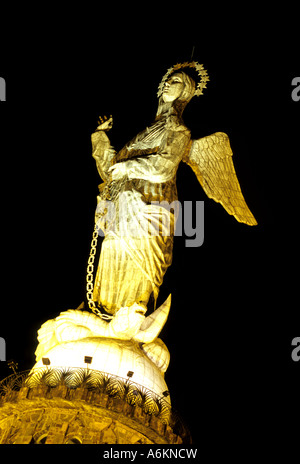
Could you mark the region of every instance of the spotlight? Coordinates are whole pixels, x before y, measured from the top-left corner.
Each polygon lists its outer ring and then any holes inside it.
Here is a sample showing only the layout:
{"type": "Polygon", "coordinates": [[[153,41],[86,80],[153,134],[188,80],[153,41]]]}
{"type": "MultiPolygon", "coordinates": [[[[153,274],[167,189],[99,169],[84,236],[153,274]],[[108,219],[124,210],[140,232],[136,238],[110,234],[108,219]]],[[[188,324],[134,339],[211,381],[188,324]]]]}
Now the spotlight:
{"type": "Polygon", "coordinates": [[[167,390],[162,393],[164,397],[168,397],[170,394],[168,390],[167,390]]]}
{"type": "Polygon", "coordinates": [[[133,371],[128,371],[127,376],[128,377],[130,378],[133,377],[134,373],[133,371]]]}
{"type": "Polygon", "coordinates": [[[47,366],[51,364],[50,361],[50,359],[48,358],[42,358],[42,361],[43,365],[47,365],[47,366]]]}
{"type": "Polygon", "coordinates": [[[87,364],[91,364],[92,362],[93,357],[89,356],[85,356],[84,358],[84,362],[87,364]]]}

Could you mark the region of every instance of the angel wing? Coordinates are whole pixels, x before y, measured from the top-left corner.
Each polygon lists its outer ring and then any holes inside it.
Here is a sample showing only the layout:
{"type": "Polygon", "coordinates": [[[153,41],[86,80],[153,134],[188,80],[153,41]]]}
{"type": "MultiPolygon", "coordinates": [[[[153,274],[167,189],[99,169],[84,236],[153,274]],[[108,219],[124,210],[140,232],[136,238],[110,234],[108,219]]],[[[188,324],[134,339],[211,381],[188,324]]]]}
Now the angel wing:
{"type": "Polygon", "coordinates": [[[248,207],[243,196],[235,171],[232,158],[232,152],[227,134],[221,132],[217,132],[211,135],[198,139],[192,141],[190,151],[188,155],[184,160],[194,171],[203,189],[209,198],[211,198],[222,205],[229,214],[234,216],[238,221],[251,225],[257,225],[257,222],[248,207]]]}

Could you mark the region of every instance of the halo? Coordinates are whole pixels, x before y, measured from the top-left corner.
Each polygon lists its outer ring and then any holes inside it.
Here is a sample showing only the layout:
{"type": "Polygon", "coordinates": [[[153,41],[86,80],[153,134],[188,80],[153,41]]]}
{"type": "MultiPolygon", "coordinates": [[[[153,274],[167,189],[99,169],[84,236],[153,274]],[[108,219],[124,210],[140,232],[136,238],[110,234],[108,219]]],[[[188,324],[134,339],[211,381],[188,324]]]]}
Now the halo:
{"type": "Polygon", "coordinates": [[[196,69],[200,78],[200,82],[198,84],[194,93],[194,96],[198,96],[203,95],[203,89],[207,87],[206,86],[207,81],[209,81],[209,77],[206,70],[205,70],[203,65],[198,63],[194,61],[192,62],[179,63],[168,69],[166,74],[164,75],[160,84],[159,85],[157,94],[159,98],[162,94],[165,83],[169,76],[174,72],[180,69],[189,67],[192,68],[196,69]]]}

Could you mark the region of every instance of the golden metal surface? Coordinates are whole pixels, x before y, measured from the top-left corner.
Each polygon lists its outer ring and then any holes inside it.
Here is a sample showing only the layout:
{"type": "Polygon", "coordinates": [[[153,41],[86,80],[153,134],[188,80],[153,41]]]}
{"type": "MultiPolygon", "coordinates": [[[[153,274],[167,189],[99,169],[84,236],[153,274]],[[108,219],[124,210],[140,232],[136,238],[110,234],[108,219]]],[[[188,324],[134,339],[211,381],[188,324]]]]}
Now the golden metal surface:
{"type": "Polygon", "coordinates": [[[92,358],[96,369],[107,369],[111,374],[120,375],[120,371],[135,371],[135,376],[141,376],[141,384],[149,386],[153,382],[157,384],[157,391],[161,393],[164,373],[168,367],[170,356],[166,346],[158,337],[167,319],[170,310],[171,296],[156,310],[156,301],[166,270],[172,264],[173,241],[177,212],[169,206],[177,202],[176,173],[181,161],[187,163],[194,171],[207,196],[218,202],[239,221],[254,226],[256,222],[245,201],[235,172],[229,140],[226,134],[220,132],[192,141],[190,132],[182,120],[182,113],[187,103],[205,87],[208,77],[202,65],[194,62],[176,65],[167,72],[160,85],[158,107],[154,122],[130,141],[118,153],[112,146],[107,134],[113,124],[112,116],[99,119],[99,124],[92,136],[92,155],[103,183],[99,187],[99,192],[93,236],[87,271],[87,299],[89,307],[94,314],[82,311],[82,307],[62,313],[56,318],[43,324],[38,334],[39,345],[36,351],[37,365],[40,366],[44,357],[49,359],[51,363],[58,366],[61,361],[68,366],[84,364],[83,354],[92,358]],[[191,77],[182,70],[186,68],[196,67],[201,80],[197,85],[191,77]],[[95,263],[99,229],[103,231],[104,238],[98,263],[95,263]],[[129,354],[134,352],[139,359],[139,363],[132,367],[129,354]],[[151,304],[153,311],[149,316],[145,315],[151,304]],[[145,366],[154,366],[153,372],[147,371],[145,366]],[[128,359],[121,356],[125,352],[129,355],[128,359]],[[96,269],[95,283],[93,278],[96,269]]]}
{"type": "Polygon", "coordinates": [[[177,200],[176,173],[181,160],[191,166],[207,196],[222,204],[226,211],[239,221],[251,225],[257,224],[244,199],[234,168],[228,136],[220,132],[195,140],[191,140],[191,134],[182,119],[182,112],[186,105],[194,95],[200,95],[208,80],[208,76],[204,66],[194,62],[175,65],[168,70],[159,87],[159,98],[157,114],[153,123],[129,142],[118,153],[111,145],[106,132],[112,127],[113,119],[101,119],[96,131],[92,136],[93,155],[100,175],[104,182],[100,187],[96,220],[98,227],[105,231],[93,292],[93,301],[110,314],[114,314],[119,308],[137,303],[146,309],[150,298],[154,300],[154,307],[166,271],[172,260],[173,238],[175,219],[173,212],[159,206],[164,202],[170,204],[177,200]],[[201,81],[196,85],[193,79],[182,70],[186,68],[195,68],[201,81]],[[116,214],[108,219],[105,210],[108,201],[114,202],[116,214]],[[163,226],[168,223],[170,231],[169,236],[163,236],[163,226]],[[127,205],[120,215],[120,198],[127,205]],[[122,234],[125,228],[133,233],[122,234]]]}
{"type": "Polygon", "coordinates": [[[206,137],[193,141],[189,155],[184,161],[191,166],[204,190],[208,197],[220,203],[230,215],[232,215],[240,222],[250,225],[257,225],[255,218],[249,209],[244,198],[237,178],[232,159],[233,154],[230,146],[229,137],[224,133],[218,132],[206,137]]]}

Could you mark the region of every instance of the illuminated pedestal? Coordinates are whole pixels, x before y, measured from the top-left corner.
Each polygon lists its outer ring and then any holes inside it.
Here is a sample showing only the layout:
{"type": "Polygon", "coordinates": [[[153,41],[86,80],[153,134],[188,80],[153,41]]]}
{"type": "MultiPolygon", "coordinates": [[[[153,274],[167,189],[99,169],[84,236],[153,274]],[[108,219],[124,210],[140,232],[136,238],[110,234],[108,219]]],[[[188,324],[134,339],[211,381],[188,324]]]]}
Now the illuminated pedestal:
{"type": "MultiPolygon", "coordinates": [[[[71,368],[87,368],[123,378],[125,382],[130,372],[130,380],[138,384],[151,391],[159,397],[162,397],[164,393],[168,391],[163,374],[158,368],[145,354],[136,342],[107,338],[92,337],[81,340],[62,343],[49,350],[35,365],[33,369],[46,369],[43,363],[47,359],[50,363],[49,367],[54,368],[58,367],[71,368]],[[89,364],[85,363],[89,360],[89,364]]],[[[166,397],[166,401],[169,401],[169,397],[166,397]]]]}
{"type": "Polygon", "coordinates": [[[123,398],[113,397],[106,393],[92,391],[86,387],[71,389],[64,385],[49,388],[45,383],[33,388],[25,387],[4,396],[0,404],[0,444],[106,444],[161,444],[165,443],[176,444],[182,443],[182,438],[173,429],[170,423],[152,414],[145,413],[143,405],[130,404],[123,398]]]}
{"type": "Polygon", "coordinates": [[[9,377],[0,383],[0,443],[17,444],[37,443],[54,444],[82,443],[101,444],[171,444],[190,443],[189,432],[171,406],[169,393],[164,377],[170,358],[167,347],[157,336],[167,316],[169,306],[164,305],[146,319],[137,306],[121,309],[111,322],[107,323],[93,314],[77,309],[61,313],[57,318],[44,323],[38,333],[39,344],[36,350],[36,363],[30,371],[9,377]]]}
{"type": "Polygon", "coordinates": [[[20,374],[4,380],[0,388],[0,443],[30,444],[66,444],[71,443],[94,444],[178,444],[190,442],[189,432],[171,408],[166,385],[162,372],[158,368],[145,354],[137,342],[91,337],[93,338],[63,343],[49,350],[27,375],[20,374]]]}

